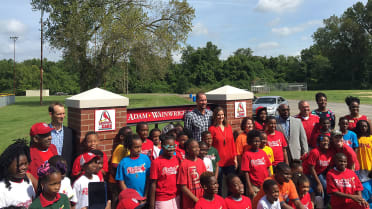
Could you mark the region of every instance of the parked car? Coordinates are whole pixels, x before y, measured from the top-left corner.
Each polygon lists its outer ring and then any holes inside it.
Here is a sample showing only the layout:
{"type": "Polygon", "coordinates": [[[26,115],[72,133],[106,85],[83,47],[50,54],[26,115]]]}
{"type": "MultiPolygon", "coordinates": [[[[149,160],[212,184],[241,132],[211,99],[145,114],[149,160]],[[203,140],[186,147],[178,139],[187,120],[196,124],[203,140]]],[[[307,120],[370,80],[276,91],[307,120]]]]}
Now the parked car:
{"type": "Polygon", "coordinates": [[[267,108],[267,114],[270,115],[276,115],[277,109],[281,104],[287,104],[288,106],[288,101],[282,97],[280,96],[264,96],[260,97],[254,101],[253,106],[253,115],[257,114],[256,113],[256,108],[261,106],[267,108]]]}
{"type": "Polygon", "coordinates": [[[68,93],[62,92],[56,92],[55,95],[60,96],[68,95],[68,93]]]}

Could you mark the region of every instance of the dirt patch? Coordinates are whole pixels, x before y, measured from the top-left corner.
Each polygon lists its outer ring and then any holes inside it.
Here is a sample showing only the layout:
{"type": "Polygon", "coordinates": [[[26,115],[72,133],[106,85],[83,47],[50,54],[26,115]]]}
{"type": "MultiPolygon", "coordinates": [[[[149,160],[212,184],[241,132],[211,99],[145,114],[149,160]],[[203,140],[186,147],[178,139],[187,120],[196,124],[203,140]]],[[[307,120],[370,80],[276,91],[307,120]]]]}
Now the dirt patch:
{"type": "Polygon", "coordinates": [[[365,94],[372,94],[372,92],[359,92],[357,93],[353,93],[356,94],[360,95],[365,94]]]}
{"type": "Polygon", "coordinates": [[[359,96],[361,97],[368,98],[372,98],[372,96],[359,96]]]}

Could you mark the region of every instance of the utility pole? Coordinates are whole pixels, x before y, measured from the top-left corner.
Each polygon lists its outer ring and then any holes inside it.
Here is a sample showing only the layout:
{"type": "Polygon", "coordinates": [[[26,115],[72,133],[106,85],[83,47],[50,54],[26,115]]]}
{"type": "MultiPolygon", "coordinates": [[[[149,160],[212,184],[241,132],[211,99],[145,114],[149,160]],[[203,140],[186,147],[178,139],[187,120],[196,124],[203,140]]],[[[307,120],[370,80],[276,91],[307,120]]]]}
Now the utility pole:
{"type": "Polygon", "coordinates": [[[16,95],[16,80],[15,65],[15,44],[16,40],[20,37],[15,36],[11,36],[10,39],[13,40],[14,44],[14,52],[13,67],[13,75],[14,73],[13,78],[13,94],[16,95]]]}
{"type": "Polygon", "coordinates": [[[40,19],[41,25],[41,52],[40,69],[40,107],[43,103],[42,99],[43,85],[43,15],[44,11],[42,6],[41,9],[41,21],[40,19]]]}

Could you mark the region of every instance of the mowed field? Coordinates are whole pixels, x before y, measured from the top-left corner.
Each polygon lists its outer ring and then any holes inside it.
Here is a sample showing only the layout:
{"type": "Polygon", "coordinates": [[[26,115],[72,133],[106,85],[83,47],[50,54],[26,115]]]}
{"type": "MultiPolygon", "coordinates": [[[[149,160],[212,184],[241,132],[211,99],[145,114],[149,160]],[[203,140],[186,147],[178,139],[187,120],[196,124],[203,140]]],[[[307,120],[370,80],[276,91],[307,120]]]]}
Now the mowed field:
{"type": "MultiPolygon", "coordinates": [[[[11,145],[13,139],[22,138],[29,140],[29,130],[32,125],[37,122],[43,122],[50,123],[50,117],[48,113],[48,107],[51,102],[58,101],[64,103],[69,96],[51,96],[43,98],[43,105],[40,107],[39,97],[33,97],[17,96],[15,104],[0,108],[0,154],[10,143],[11,145]]],[[[123,95],[129,98],[129,108],[160,106],[194,104],[192,101],[184,97],[177,95],[169,94],[131,94],[127,95],[123,95]]],[[[67,107],[66,110],[66,117],[64,123],[67,126],[67,107]]],[[[154,126],[150,126],[151,129],[154,126]]]]}

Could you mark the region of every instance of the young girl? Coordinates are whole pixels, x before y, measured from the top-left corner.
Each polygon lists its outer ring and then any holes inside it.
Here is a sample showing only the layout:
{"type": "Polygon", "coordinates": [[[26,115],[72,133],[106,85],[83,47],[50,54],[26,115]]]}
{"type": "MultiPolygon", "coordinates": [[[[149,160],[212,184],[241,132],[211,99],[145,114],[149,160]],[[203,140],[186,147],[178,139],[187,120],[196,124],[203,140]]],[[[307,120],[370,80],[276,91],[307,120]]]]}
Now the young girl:
{"type": "Polygon", "coordinates": [[[65,159],[61,156],[60,155],[56,155],[49,159],[48,163],[52,166],[56,168],[60,168],[60,170],[62,177],[61,186],[59,192],[60,193],[65,194],[68,198],[70,202],[70,203],[77,202],[77,197],[74,190],[72,189],[71,184],[70,178],[66,176],[67,167],[67,163],[65,159]]]}
{"type": "Polygon", "coordinates": [[[176,147],[175,142],[175,138],[172,136],[165,136],[162,140],[162,152],[158,159],[153,160],[150,170],[150,176],[151,182],[149,199],[149,208],[152,209],[156,208],[159,209],[180,209],[180,200],[178,195],[177,197],[178,191],[176,183],[179,166],[179,162],[176,156],[174,156],[174,152],[176,147]]]}
{"type": "Polygon", "coordinates": [[[264,129],[267,117],[267,108],[265,107],[259,106],[261,107],[257,107],[256,112],[256,119],[254,124],[255,124],[254,126],[255,130],[264,131],[264,129]]]}
{"type": "Polygon", "coordinates": [[[203,161],[206,167],[207,171],[212,172],[214,172],[213,167],[213,166],[212,162],[210,158],[206,157],[208,153],[208,146],[204,141],[200,141],[199,143],[200,153],[199,151],[199,156],[203,161]]]}
{"type": "Polygon", "coordinates": [[[266,125],[267,140],[268,144],[272,149],[274,153],[274,161],[273,166],[275,166],[279,163],[282,162],[289,163],[288,160],[286,148],[287,147],[287,143],[285,137],[281,132],[276,130],[276,119],[273,117],[268,117],[266,125]]]}
{"type": "MultiPolygon", "coordinates": [[[[91,151],[92,150],[97,150],[98,148],[99,138],[97,133],[92,131],[88,131],[90,132],[87,132],[82,142],[82,154],[77,157],[74,162],[73,165],[71,176],[74,180],[82,174],[82,170],[80,164],[80,160],[83,154],[91,151]]],[[[103,155],[103,169],[100,171],[103,177],[108,171],[108,160],[107,156],[104,152],[103,155]]]]}
{"type": "Polygon", "coordinates": [[[186,159],[182,161],[178,175],[177,183],[180,187],[182,194],[182,209],[193,209],[197,201],[203,196],[203,192],[202,187],[200,183],[200,175],[206,171],[206,168],[203,161],[198,157],[200,150],[198,142],[194,139],[190,139],[185,143],[186,153],[186,159]]]}
{"type": "Polygon", "coordinates": [[[329,119],[325,117],[319,119],[319,124],[318,128],[314,128],[312,134],[311,132],[311,137],[308,141],[309,146],[313,148],[315,148],[318,146],[317,141],[319,135],[325,135],[330,136],[330,132],[331,124],[329,119]]]}
{"type": "Polygon", "coordinates": [[[136,129],[137,134],[138,134],[142,141],[142,149],[141,153],[147,155],[151,160],[151,158],[153,151],[153,142],[150,140],[146,138],[148,138],[148,134],[149,128],[147,124],[143,122],[141,122],[137,124],[136,129]]]}
{"type": "Polygon", "coordinates": [[[117,170],[116,176],[116,180],[119,181],[120,186],[121,190],[126,190],[124,189],[130,188],[134,189],[143,197],[147,196],[148,186],[148,179],[151,163],[150,158],[146,155],[141,153],[142,145],[142,140],[139,135],[134,134],[129,136],[128,141],[129,142],[128,147],[130,150],[130,155],[122,159],[119,164],[117,170]]]}
{"type": "MultiPolygon", "coordinates": [[[[267,146],[267,134],[265,132],[261,131],[260,139],[261,139],[260,149],[262,149],[267,155],[270,161],[270,163],[273,164],[274,162],[274,155],[273,151],[271,147],[267,146]]],[[[270,175],[274,174],[273,173],[273,169],[272,165],[270,167],[270,175]]]]}
{"type": "Polygon", "coordinates": [[[356,175],[355,172],[347,168],[346,169],[347,163],[347,159],[344,153],[337,153],[335,156],[335,168],[331,169],[327,174],[326,180],[327,184],[327,193],[331,195],[330,203],[332,208],[351,208],[355,209],[364,208],[368,208],[368,204],[362,197],[361,192],[363,189],[362,185],[359,179],[356,175]]]}
{"type": "Polygon", "coordinates": [[[224,199],[218,195],[217,196],[219,186],[217,182],[217,180],[212,172],[205,171],[200,177],[200,184],[202,185],[204,192],[203,197],[198,200],[195,206],[195,209],[227,209],[224,199]]]}
{"type": "Polygon", "coordinates": [[[26,144],[25,140],[18,139],[4,150],[0,157],[0,208],[4,208],[10,206],[23,206],[28,208],[32,201],[35,197],[35,192],[32,184],[30,178],[26,174],[29,165],[30,159],[29,147],[26,144]]]}
{"type": "Polygon", "coordinates": [[[114,139],[113,147],[112,151],[114,151],[118,145],[122,145],[124,143],[124,139],[127,134],[132,134],[132,129],[130,127],[126,126],[121,128],[120,128],[117,134],[114,139]]]}
{"type": "Polygon", "coordinates": [[[33,177],[37,179],[38,177],[37,173],[37,169],[47,161],[53,156],[58,154],[55,144],[51,144],[51,132],[54,128],[50,128],[46,123],[37,123],[32,126],[30,131],[31,141],[30,153],[31,161],[28,170],[33,176],[33,177]]]}
{"type": "Polygon", "coordinates": [[[250,117],[244,117],[241,123],[241,127],[240,127],[243,132],[239,134],[236,140],[236,147],[237,157],[239,165],[240,165],[241,161],[241,158],[244,151],[244,148],[247,144],[247,136],[248,132],[254,129],[254,122],[252,118],[250,117]]]}
{"type": "Polygon", "coordinates": [[[70,209],[70,203],[67,196],[64,194],[59,193],[62,178],[61,169],[65,174],[65,165],[57,163],[57,167],[51,166],[48,162],[39,167],[38,172],[39,180],[37,192],[37,197],[32,203],[28,209],[40,209],[44,208],[49,209],[61,208],[65,209],[70,209]]]}
{"type": "Polygon", "coordinates": [[[257,205],[257,209],[279,209],[281,208],[279,198],[279,186],[277,182],[269,179],[270,180],[266,180],[263,184],[263,190],[265,193],[265,194],[259,201],[257,205]]]}
{"type": "MultiPolygon", "coordinates": [[[[313,207],[312,200],[311,202],[311,197],[309,192],[310,188],[310,182],[308,178],[304,175],[299,173],[297,174],[295,174],[292,178],[293,181],[296,186],[299,198],[304,208],[312,209],[313,207]]],[[[290,200],[289,204],[291,207],[296,208],[295,204],[291,201],[290,200]]]]}
{"type": "Polygon", "coordinates": [[[185,147],[184,145],[187,140],[188,142],[189,136],[186,132],[181,132],[177,135],[176,142],[177,146],[176,151],[177,156],[181,162],[182,161],[185,159],[185,147]]]}
{"type": "Polygon", "coordinates": [[[151,158],[153,160],[159,157],[159,155],[161,148],[161,144],[160,137],[161,133],[160,129],[156,128],[155,128],[151,130],[149,136],[150,139],[153,143],[153,150],[151,158]]]}
{"type": "Polygon", "coordinates": [[[251,208],[251,199],[243,195],[244,193],[244,185],[240,179],[236,174],[229,174],[227,177],[227,181],[226,181],[228,188],[230,194],[231,192],[231,195],[225,198],[225,202],[227,209],[232,209],[251,208]]]}
{"type": "Polygon", "coordinates": [[[341,117],[339,120],[339,125],[341,133],[342,131],[344,142],[352,148],[353,148],[356,153],[358,152],[357,150],[359,146],[358,139],[356,133],[350,130],[348,130],[349,124],[349,122],[347,118],[345,117],[341,117]]]}

